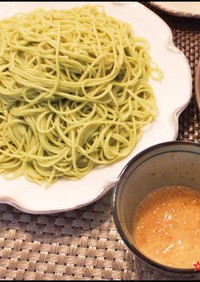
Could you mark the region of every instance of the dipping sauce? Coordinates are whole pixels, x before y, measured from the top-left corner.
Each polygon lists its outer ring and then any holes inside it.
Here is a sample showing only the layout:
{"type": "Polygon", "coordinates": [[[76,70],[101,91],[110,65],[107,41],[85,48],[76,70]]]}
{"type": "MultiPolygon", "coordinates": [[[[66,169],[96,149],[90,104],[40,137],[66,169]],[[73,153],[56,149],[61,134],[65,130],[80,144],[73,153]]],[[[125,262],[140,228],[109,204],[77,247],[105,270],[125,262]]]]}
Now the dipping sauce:
{"type": "Polygon", "coordinates": [[[134,241],[139,250],[146,256],[159,263],[168,266],[179,268],[194,268],[193,264],[200,260],[200,194],[197,190],[183,186],[166,186],[154,190],[147,195],[140,203],[136,211],[133,221],[133,235],[134,241]]]}

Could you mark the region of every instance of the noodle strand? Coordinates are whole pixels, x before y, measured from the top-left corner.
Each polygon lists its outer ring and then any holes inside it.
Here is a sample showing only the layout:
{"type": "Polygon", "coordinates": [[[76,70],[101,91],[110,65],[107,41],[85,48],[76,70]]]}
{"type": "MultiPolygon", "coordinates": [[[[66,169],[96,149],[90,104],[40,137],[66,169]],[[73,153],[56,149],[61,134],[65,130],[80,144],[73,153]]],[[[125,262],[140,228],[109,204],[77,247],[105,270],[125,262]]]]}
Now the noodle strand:
{"type": "Polygon", "coordinates": [[[158,110],[153,90],[149,83],[150,78],[161,80],[162,74],[158,67],[149,55],[150,47],[146,40],[133,35],[132,27],[128,23],[120,21],[106,14],[104,7],[98,6],[86,5],[68,10],[54,10],[46,11],[41,9],[25,14],[18,14],[8,19],[0,20],[0,168],[0,172],[8,178],[17,177],[24,175],[31,181],[38,183],[45,182],[48,187],[60,178],[71,179],[79,179],[90,172],[97,165],[108,165],[128,156],[142,136],[142,127],[153,121],[158,114],[158,110]]]}

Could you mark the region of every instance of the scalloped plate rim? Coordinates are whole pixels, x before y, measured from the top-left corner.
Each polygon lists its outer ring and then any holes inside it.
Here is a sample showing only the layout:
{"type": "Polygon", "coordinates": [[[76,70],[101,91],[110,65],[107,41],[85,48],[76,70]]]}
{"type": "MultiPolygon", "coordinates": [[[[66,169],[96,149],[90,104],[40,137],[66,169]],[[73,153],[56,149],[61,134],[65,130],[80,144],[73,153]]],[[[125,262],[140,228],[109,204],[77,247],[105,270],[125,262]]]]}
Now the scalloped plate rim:
{"type": "MultiPolygon", "coordinates": [[[[80,188],[76,191],[72,191],[72,199],[73,201],[60,204],[59,199],[57,199],[58,203],[55,204],[53,196],[49,196],[50,204],[44,197],[49,195],[47,191],[51,191],[55,188],[51,187],[44,191],[42,187],[39,188],[39,195],[43,194],[44,206],[40,205],[38,209],[37,203],[33,204],[33,201],[28,198],[33,194],[29,195],[29,191],[23,187],[23,192],[25,196],[18,195],[18,189],[22,192],[18,186],[15,191],[13,187],[7,189],[7,191],[1,188],[2,180],[0,176],[0,202],[3,203],[9,204],[27,213],[54,213],[72,210],[85,206],[97,200],[112,188],[118,176],[125,165],[131,158],[142,150],[152,145],[162,142],[176,140],[178,133],[178,120],[179,116],[189,103],[192,95],[192,76],[188,61],[184,54],[175,46],[172,40],[172,32],[168,25],[157,15],[148,8],[137,2],[128,3],[118,2],[83,2],[86,3],[96,4],[103,3],[108,11],[108,12],[117,17],[127,18],[127,16],[122,16],[122,11],[129,13],[129,17],[135,15],[135,18],[143,18],[143,13],[153,21],[152,23],[156,26],[158,21],[164,30],[166,30],[166,37],[162,47],[167,49],[165,54],[171,57],[175,56],[177,60],[181,61],[185,72],[184,75],[187,81],[186,85],[187,91],[184,92],[185,88],[183,88],[184,97],[183,102],[179,103],[176,108],[170,109],[170,113],[165,114],[164,112],[161,112],[157,120],[153,122],[150,130],[144,131],[143,137],[129,156],[116,164],[103,168],[96,168],[79,182],[79,186],[83,183],[85,185],[90,184],[92,189],[96,184],[96,175],[101,176],[107,174],[107,175],[100,185],[100,182],[97,190],[97,187],[94,193],[87,196],[83,194],[80,188]],[[169,135],[154,139],[149,142],[145,143],[144,137],[153,132],[152,129],[156,131],[156,126],[161,130],[162,124],[159,128],[159,119],[161,115],[164,121],[167,115],[169,121],[165,124],[171,131],[169,135]],[[75,201],[75,194],[78,191],[82,195],[84,199],[80,199],[79,202],[75,201]],[[93,182],[93,187],[88,180],[93,182]],[[11,195],[7,192],[12,190],[11,195]],[[27,205],[27,199],[29,200],[27,205]]],[[[29,181],[22,179],[18,180],[13,180],[9,183],[19,184],[24,182],[33,189],[29,181]]],[[[154,84],[154,86],[158,91],[162,90],[163,92],[168,91],[162,86],[162,82],[161,85],[154,84]]],[[[156,53],[159,49],[154,48],[154,42],[150,40],[152,52],[156,53]]],[[[55,7],[62,6],[63,2],[49,2],[50,4],[54,3],[55,7]]],[[[143,28],[136,21],[134,25],[131,21],[133,28],[138,25],[143,32],[143,28]]],[[[61,180],[59,188],[72,182],[64,181],[64,185],[61,180]]],[[[161,103],[161,95],[160,97],[156,92],[158,103],[161,103]]],[[[33,193],[32,189],[31,191],[35,196],[35,201],[37,197],[36,189],[33,193]]],[[[163,34],[162,29],[157,28],[160,33],[163,34]]],[[[78,2],[71,2],[76,7],[78,2]]],[[[169,74],[164,73],[169,81],[169,74]]],[[[65,2],[66,9],[70,4],[65,2]]],[[[15,3],[19,6],[19,2],[11,2],[11,4],[15,3]]],[[[170,82],[175,80],[172,76],[170,82]]],[[[1,8],[5,3],[0,3],[1,8]]],[[[63,200],[62,195],[60,195],[60,200],[63,200]]],[[[168,99],[165,95],[162,99],[168,99]]],[[[41,4],[47,2],[36,2],[41,4]]],[[[79,1],[80,6],[84,4],[79,1]]],[[[169,85],[165,82],[165,83],[170,90],[169,85]]],[[[152,58],[157,62],[155,57],[152,58]]],[[[55,190],[53,195],[56,195],[55,190]]],[[[165,64],[170,63],[166,61],[165,64]]],[[[136,33],[138,32],[136,27],[136,33]]],[[[65,189],[71,189],[71,187],[65,189]]],[[[163,63],[161,59],[159,60],[163,63]]]]}

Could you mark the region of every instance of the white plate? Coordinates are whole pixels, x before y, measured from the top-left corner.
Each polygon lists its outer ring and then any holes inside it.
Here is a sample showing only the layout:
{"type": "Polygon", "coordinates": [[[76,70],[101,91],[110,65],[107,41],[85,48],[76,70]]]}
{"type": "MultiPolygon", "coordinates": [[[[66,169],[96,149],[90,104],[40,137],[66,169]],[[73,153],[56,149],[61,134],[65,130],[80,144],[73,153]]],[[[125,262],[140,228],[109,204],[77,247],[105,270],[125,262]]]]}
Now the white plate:
{"type": "MultiPolygon", "coordinates": [[[[13,180],[6,180],[0,177],[0,200],[1,202],[10,204],[26,212],[33,213],[50,213],[70,210],[84,206],[96,200],[111,188],[122,169],[131,158],[142,150],[152,145],[162,142],[175,140],[178,132],[178,116],[188,104],[190,100],[192,92],[192,84],[191,73],[187,59],[174,45],[172,41],[172,34],[169,28],[163,20],[150,10],[137,2],[102,2],[105,7],[108,14],[117,18],[132,23],[134,34],[146,38],[151,46],[151,56],[164,72],[164,79],[160,82],[151,81],[157,100],[160,113],[156,120],[149,126],[144,131],[142,139],[130,155],[126,158],[116,163],[105,168],[96,168],[83,178],[77,181],[67,181],[60,180],[48,189],[28,181],[23,177],[13,180]]],[[[27,12],[39,7],[65,9],[86,4],[86,2],[0,2],[0,18],[9,17],[17,12],[27,12]]],[[[90,2],[92,5],[101,3],[99,2],[90,2]]]]}
{"type": "Polygon", "coordinates": [[[150,2],[151,4],[160,9],[166,12],[177,16],[188,17],[192,17],[199,18],[200,16],[200,2],[196,1],[197,2],[167,2],[163,1],[165,2],[150,2]]]}

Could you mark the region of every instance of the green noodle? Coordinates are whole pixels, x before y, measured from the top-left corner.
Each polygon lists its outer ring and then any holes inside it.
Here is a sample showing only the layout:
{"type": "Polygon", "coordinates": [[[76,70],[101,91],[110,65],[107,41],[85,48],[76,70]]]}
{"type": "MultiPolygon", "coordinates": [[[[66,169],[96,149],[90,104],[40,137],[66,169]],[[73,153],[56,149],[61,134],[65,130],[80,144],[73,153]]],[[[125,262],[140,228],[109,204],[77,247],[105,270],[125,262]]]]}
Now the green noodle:
{"type": "Polygon", "coordinates": [[[149,78],[160,79],[162,74],[149,55],[149,43],[144,39],[133,36],[132,27],[128,24],[107,15],[101,6],[86,5],[82,7],[65,10],[54,10],[46,11],[41,9],[25,14],[18,14],[10,18],[0,21],[0,172],[6,177],[16,177],[24,175],[30,180],[39,183],[46,182],[49,186],[60,178],[73,179],[79,179],[88,173],[97,165],[107,165],[123,158],[131,152],[141,137],[143,126],[154,120],[158,113],[155,96],[149,82],[149,78]]]}

